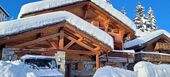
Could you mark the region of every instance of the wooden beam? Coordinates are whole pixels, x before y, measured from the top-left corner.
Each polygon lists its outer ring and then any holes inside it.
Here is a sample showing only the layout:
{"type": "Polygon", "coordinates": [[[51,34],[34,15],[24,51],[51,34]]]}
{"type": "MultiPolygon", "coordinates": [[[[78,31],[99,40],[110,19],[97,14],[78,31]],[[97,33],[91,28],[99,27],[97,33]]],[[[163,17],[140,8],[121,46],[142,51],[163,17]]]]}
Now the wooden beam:
{"type": "Polygon", "coordinates": [[[61,29],[60,34],[59,45],[59,49],[64,49],[64,31],[62,30],[61,29]]]}
{"type": "MultiPolygon", "coordinates": [[[[64,26],[73,31],[77,31],[75,32],[80,33],[78,34],[84,37],[82,38],[85,38],[91,41],[101,47],[102,47],[106,50],[108,51],[105,51],[105,52],[113,50],[112,48],[102,43],[101,43],[97,40],[93,38],[90,38],[92,37],[88,35],[83,33],[82,32],[78,30],[73,27],[69,26],[69,24],[67,24],[64,26]]],[[[93,51],[95,50],[93,49],[92,49],[93,51]]],[[[78,43],[77,41],[76,43],[78,43]]],[[[87,47],[89,47],[88,45],[87,47]]],[[[83,44],[84,44],[84,43],[83,42],[83,44]]]]}
{"type": "Polygon", "coordinates": [[[54,38],[60,35],[60,33],[56,33],[58,34],[55,34],[47,36],[33,40],[32,41],[24,42],[24,43],[13,46],[11,47],[18,48],[30,45],[41,42],[42,41],[52,38],[54,38]]]}
{"type": "Polygon", "coordinates": [[[77,41],[73,40],[67,44],[64,48],[65,49],[67,49],[77,41]]]}
{"type": "Polygon", "coordinates": [[[58,52],[56,51],[61,51],[72,54],[81,54],[90,55],[94,55],[97,53],[90,51],[86,51],[78,50],[74,50],[62,49],[64,50],[58,49],[49,48],[35,49],[28,49],[20,48],[16,48],[17,52],[16,50],[16,53],[48,53],[46,54],[50,53],[49,54],[55,53],[54,54],[58,52]]]}
{"type": "Polygon", "coordinates": [[[52,47],[53,48],[55,49],[59,48],[58,44],[55,43],[57,42],[48,40],[47,41],[52,47]]]}
{"type": "Polygon", "coordinates": [[[90,3],[86,4],[83,8],[84,14],[84,19],[86,19],[87,18],[88,10],[90,7],[90,3]]]}
{"type": "Polygon", "coordinates": [[[97,52],[96,57],[96,68],[97,70],[100,66],[100,63],[99,54],[97,52]]]}
{"type": "Polygon", "coordinates": [[[91,47],[90,47],[87,45],[79,41],[78,41],[75,39],[67,35],[65,35],[67,39],[68,38],[70,40],[76,41],[77,44],[82,46],[94,52],[97,52],[91,47]]]}

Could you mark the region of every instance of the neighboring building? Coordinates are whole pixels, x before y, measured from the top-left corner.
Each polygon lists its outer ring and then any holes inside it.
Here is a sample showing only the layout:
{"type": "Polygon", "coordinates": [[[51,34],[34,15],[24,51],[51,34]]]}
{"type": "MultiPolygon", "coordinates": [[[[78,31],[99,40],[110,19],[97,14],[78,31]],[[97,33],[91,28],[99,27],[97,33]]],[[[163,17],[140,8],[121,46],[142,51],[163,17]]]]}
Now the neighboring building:
{"type": "Polygon", "coordinates": [[[167,31],[163,30],[156,30],[158,31],[154,31],[150,33],[146,33],[146,34],[135,39],[127,42],[125,44],[125,48],[128,49],[133,49],[137,52],[135,53],[136,55],[136,59],[135,57],[136,62],[141,61],[147,61],[155,63],[170,63],[170,35],[167,31]]]}
{"type": "Polygon", "coordinates": [[[9,14],[4,10],[6,9],[3,9],[0,5],[0,22],[8,20],[9,16],[9,14]]]}

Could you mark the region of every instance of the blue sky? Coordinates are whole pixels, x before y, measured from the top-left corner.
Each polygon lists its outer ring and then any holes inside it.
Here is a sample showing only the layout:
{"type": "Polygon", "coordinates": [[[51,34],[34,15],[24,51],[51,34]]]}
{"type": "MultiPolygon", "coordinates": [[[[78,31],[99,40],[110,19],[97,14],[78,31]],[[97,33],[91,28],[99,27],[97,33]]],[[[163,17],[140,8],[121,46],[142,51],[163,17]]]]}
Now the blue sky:
{"type": "MultiPolygon", "coordinates": [[[[170,8],[169,10],[170,6],[170,0],[110,0],[113,5],[116,9],[121,10],[122,7],[125,7],[127,15],[130,19],[134,19],[134,18],[136,14],[135,10],[137,9],[135,8],[138,2],[142,2],[141,3],[145,8],[145,12],[146,14],[149,7],[150,5],[153,8],[155,17],[156,17],[158,27],[160,28],[158,29],[164,29],[170,32],[170,8]]],[[[37,0],[0,0],[0,4],[10,15],[10,16],[14,18],[14,19],[18,17],[17,16],[19,12],[22,5],[30,2],[39,1],[37,0]]]]}

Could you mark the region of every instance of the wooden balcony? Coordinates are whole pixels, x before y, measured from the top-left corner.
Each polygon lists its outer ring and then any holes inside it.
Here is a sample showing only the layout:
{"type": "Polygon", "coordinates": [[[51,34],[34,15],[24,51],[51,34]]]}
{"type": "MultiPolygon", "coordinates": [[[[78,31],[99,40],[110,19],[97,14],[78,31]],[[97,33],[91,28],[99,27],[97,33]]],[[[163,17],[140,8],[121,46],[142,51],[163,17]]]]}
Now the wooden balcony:
{"type": "Polygon", "coordinates": [[[158,42],[157,44],[156,42],[155,50],[160,51],[165,50],[170,51],[170,44],[168,43],[162,43],[158,42]]]}
{"type": "Polygon", "coordinates": [[[145,61],[156,62],[169,63],[170,61],[170,55],[168,54],[161,54],[163,53],[157,54],[150,54],[142,53],[138,53],[140,54],[136,54],[136,59],[137,61],[144,60],[145,61]]]}

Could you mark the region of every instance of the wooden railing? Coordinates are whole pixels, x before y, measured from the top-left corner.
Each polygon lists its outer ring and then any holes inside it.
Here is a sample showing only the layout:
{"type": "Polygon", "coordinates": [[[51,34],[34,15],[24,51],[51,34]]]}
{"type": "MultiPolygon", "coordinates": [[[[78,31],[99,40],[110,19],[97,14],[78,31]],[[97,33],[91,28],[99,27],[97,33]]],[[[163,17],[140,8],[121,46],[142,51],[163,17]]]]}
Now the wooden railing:
{"type": "Polygon", "coordinates": [[[141,57],[141,58],[146,61],[157,62],[170,62],[170,55],[163,55],[149,54],[138,54],[137,56],[136,54],[137,58],[141,57]],[[141,55],[142,55],[143,56],[141,56],[141,55]]]}

